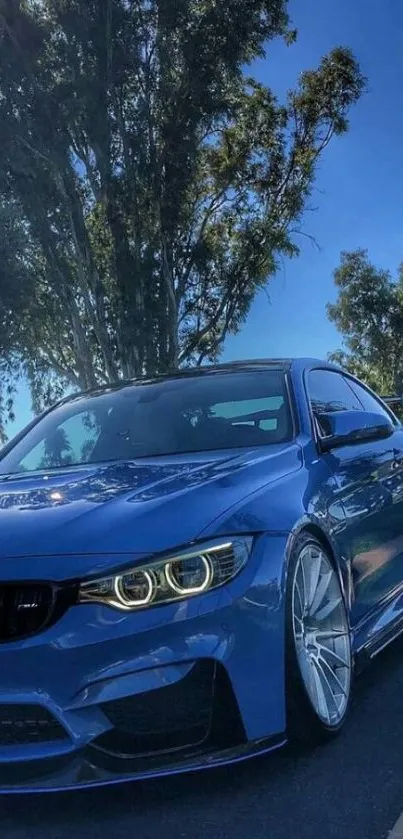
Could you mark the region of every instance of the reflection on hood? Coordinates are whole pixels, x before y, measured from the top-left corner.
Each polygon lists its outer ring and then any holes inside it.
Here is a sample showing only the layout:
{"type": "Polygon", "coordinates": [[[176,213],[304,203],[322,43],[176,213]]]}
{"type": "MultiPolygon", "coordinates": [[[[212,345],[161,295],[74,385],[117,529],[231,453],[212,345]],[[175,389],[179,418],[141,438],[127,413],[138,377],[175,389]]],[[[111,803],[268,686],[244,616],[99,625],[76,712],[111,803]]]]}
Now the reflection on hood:
{"type": "Polygon", "coordinates": [[[32,475],[10,476],[0,483],[0,510],[14,508],[30,510],[66,505],[73,502],[82,501],[95,504],[101,504],[125,494],[128,502],[137,503],[178,492],[216,478],[221,475],[230,474],[244,465],[244,458],[238,457],[209,462],[189,462],[173,464],[155,464],[125,463],[104,465],[100,467],[32,475]]]}

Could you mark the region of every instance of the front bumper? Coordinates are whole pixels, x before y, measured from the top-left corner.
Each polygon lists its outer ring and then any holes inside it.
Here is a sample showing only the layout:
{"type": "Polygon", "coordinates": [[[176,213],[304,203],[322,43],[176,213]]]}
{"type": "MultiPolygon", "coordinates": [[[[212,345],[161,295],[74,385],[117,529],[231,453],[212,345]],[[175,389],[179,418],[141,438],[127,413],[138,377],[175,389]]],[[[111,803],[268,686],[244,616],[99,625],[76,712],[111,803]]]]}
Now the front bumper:
{"type": "Polygon", "coordinates": [[[240,760],[280,745],[285,739],[284,664],[284,560],[286,537],[259,537],[246,570],[227,587],[174,605],[153,608],[134,614],[123,614],[102,605],[91,604],[72,607],[55,625],[33,637],[0,645],[0,791],[12,792],[65,789],[191,771],[240,760]]]}

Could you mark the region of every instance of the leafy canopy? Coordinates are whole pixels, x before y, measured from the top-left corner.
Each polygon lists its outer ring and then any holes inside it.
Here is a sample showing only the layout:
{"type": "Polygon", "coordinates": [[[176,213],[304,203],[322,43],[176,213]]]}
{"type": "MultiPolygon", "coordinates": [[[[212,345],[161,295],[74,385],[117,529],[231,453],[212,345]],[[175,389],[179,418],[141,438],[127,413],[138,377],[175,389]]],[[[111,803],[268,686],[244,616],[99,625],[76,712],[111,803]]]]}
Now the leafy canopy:
{"type": "Polygon", "coordinates": [[[345,348],[332,354],[333,359],[364,380],[378,392],[386,394],[403,394],[403,264],[400,268],[396,280],[389,272],[371,264],[366,250],[359,250],[352,252],[342,252],[341,263],[333,275],[338,292],[337,303],[328,306],[329,319],[334,322],[343,337],[345,348]]]}
{"type": "Polygon", "coordinates": [[[31,0],[0,0],[0,358],[3,393],[0,414],[12,409],[13,386],[19,375],[29,379],[35,408],[39,408],[68,388],[87,388],[119,378],[217,359],[226,336],[239,330],[256,294],[274,274],[281,256],[298,254],[294,238],[313,186],[317,161],[333,136],[346,132],[349,109],[360,97],[365,83],[352,53],[340,46],[324,57],[318,68],[305,71],[284,103],[279,103],[271,90],[246,74],[245,69],[277,36],[292,44],[296,34],[290,27],[286,0],[31,0]]]}

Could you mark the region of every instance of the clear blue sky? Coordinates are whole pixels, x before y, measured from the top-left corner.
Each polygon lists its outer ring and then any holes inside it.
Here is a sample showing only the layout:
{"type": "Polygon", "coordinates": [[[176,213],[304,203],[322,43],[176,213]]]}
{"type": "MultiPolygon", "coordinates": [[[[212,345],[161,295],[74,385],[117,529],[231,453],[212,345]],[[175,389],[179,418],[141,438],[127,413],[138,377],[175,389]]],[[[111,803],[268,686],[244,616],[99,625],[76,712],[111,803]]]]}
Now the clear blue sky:
{"type": "MultiPolygon", "coordinates": [[[[269,287],[270,304],[263,293],[257,298],[242,332],[227,341],[224,360],[246,357],[294,355],[310,355],[322,357],[341,344],[340,336],[326,318],[325,304],[335,298],[332,273],[339,261],[340,251],[361,247],[368,248],[371,260],[394,272],[403,258],[402,219],[403,169],[402,145],[403,129],[403,1],[395,0],[292,0],[289,7],[293,21],[299,32],[298,42],[288,49],[278,41],[270,45],[267,58],[257,63],[256,72],[259,79],[277,91],[280,98],[294,84],[302,70],[316,66],[324,54],[336,45],[348,45],[353,49],[368,80],[368,91],[351,115],[350,130],[346,136],[334,140],[321,161],[312,202],[319,209],[306,215],[301,229],[315,237],[321,250],[316,250],[306,238],[298,237],[302,253],[298,259],[286,262],[269,287]]],[[[22,388],[16,403],[17,420],[13,432],[30,418],[29,396],[22,388]]]]}
{"type": "Polygon", "coordinates": [[[351,46],[368,80],[368,92],[351,114],[350,131],[346,136],[335,139],[321,160],[312,203],[318,207],[317,212],[306,214],[302,229],[315,236],[320,248],[319,252],[304,238],[300,239],[301,254],[298,259],[287,262],[269,287],[271,305],[263,294],[256,300],[242,334],[228,341],[225,350],[226,358],[262,355],[310,355],[322,357],[341,344],[340,336],[326,318],[325,305],[336,297],[331,274],[339,261],[340,251],[361,247],[368,248],[371,260],[394,271],[403,259],[402,216],[403,170],[403,2],[394,0],[291,0],[290,10],[299,32],[298,42],[288,49],[276,43],[270,46],[268,57],[258,65],[259,78],[281,92],[291,86],[302,69],[315,66],[325,52],[339,44],[351,46]]]}

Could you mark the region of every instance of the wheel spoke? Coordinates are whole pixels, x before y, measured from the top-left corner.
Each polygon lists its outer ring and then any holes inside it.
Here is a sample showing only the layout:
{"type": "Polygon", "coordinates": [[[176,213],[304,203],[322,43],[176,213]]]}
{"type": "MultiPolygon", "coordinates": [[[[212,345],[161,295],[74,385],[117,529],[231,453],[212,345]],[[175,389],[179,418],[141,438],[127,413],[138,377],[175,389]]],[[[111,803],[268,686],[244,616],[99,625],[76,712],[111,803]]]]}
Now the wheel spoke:
{"type": "Polygon", "coordinates": [[[304,611],[305,606],[302,594],[301,593],[299,585],[297,579],[295,582],[295,590],[298,596],[298,598],[300,605],[300,610],[301,616],[304,611]]]}
{"type": "Polygon", "coordinates": [[[340,597],[336,599],[329,601],[323,608],[316,612],[315,618],[319,622],[326,620],[337,608],[342,602],[342,598],[340,597]]]}
{"type": "Polygon", "coordinates": [[[309,571],[307,605],[309,612],[311,609],[317,592],[322,563],[322,554],[318,553],[316,556],[311,550],[310,555],[309,571]]]}
{"type": "Polygon", "coordinates": [[[341,656],[334,650],[330,647],[320,644],[319,647],[319,654],[322,659],[328,657],[330,657],[337,665],[345,667],[349,667],[349,661],[345,659],[341,656]]]}
{"type": "MultiPolygon", "coordinates": [[[[326,671],[330,677],[335,681],[341,692],[343,696],[346,696],[346,690],[336,673],[325,659],[320,657],[318,660],[319,665],[326,679],[326,671]]],[[[330,688],[331,691],[333,695],[333,690],[330,688]]]]}
{"type": "Polygon", "coordinates": [[[314,617],[318,611],[323,602],[333,576],[332,571],[330,571],[327,573],[322,575],[322,577],[318,585],[309,610],[309,614],[314,617]]]}
{"type": "Polygon", "coordinates": [[[301,635],[302,637],[304,627],[302,619],[298,616],[294,614],[294,632],[301,635]]]}
{"type": "Polygon", "coordinates": [[[328,707],[328,704],[325,693],[322,680],[319,674],[318,669],[314,664],[312,670],[315,689],[318,705],[318,711],[321,717],[330,723],[330,715],[328,707]]]}
{"type": "Polygon", "coordinates": [[[302,583],[302,600],[303,612],[306,610],[307,606],[307,584],[304,563],[302,562],[301,561],[300,568],[302,583]]]}
{"type": "Polygon", "coordinates": [[[328,630],[320,630],[315,633],[317,639],[334,639],[348,636],[348,630],[335,630],[332,629],[328,630]]]}
{"type": "Polygon", "coordinates": [[[328,676],[322,667],[320,661],[316,659],[314,665],[319,678],[322,684],[324,695],[328,695],[327,709],[329,722],[330,722],[335,713],[339,715],[339,706],[340,704],[337,700],[338,694],[335,693],[329,680],[328,676]],[[330,705],[333,709],[333,713],[332,713],[330,705]]]}
{"type": "Polygon", "coordinates": [[[304,681],[309,691],[309,689],[317,695],[316,686],[316,680],[314,672],[314,668],[311,662],[308,658],[304,649],[303,649],[300,656],[299,661],[301,672],[304,681]]]}

